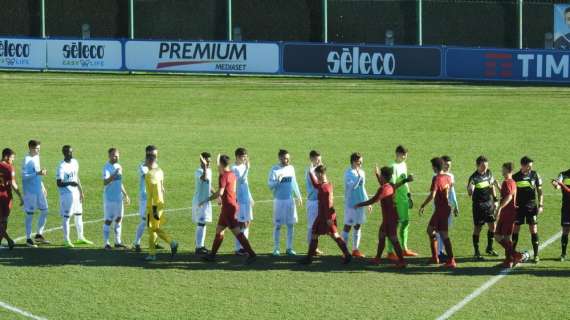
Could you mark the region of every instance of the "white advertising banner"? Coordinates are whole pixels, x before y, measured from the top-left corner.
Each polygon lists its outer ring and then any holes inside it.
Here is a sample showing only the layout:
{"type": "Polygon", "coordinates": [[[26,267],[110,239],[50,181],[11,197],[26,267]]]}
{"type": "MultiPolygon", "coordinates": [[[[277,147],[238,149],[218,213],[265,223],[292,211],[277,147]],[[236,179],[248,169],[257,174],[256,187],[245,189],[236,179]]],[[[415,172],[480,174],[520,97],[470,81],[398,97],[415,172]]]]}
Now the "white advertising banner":
{"type": "Polygon", "coordinates": [[[0,38],[0,68],[21,69],[46,69],[46,41],[41,39],[11,38],[0,38]]]}
{"type": "Polygon", "coordinates": [[[279,46],[274,43],[213,42],[149,41],[127,41],[125,47],[126,68],[130,70],[176,72],[200,72],[223,73],[277,73],[279,69],[279,46]]]}
{"type": "Polygon", "coordinates": [[[122,53],[122,45],[120,41],[104,40],[77,40],[47,40],[47,67],[53,69],[66,69],[89,70],[118,70],[122,69],[123,60],[122,53]]]}

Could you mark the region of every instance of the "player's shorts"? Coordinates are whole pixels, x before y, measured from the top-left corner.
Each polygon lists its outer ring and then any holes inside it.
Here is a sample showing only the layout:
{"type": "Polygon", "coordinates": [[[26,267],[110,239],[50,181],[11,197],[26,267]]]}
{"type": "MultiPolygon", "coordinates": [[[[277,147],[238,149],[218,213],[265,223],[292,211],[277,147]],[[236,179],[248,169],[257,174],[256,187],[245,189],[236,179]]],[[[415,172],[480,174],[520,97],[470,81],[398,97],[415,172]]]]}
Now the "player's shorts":
{"type": "Polygon", "coordinates": [[[24,206],[24,211],[27,213],[32,213],[36,211],[37,210],[44,211],[48,210],[48,208],[47,201],[45,196],[42,192],[38,194],[34,193],[28,193],[24,194],[23,198],[24,206]]]}
{"type": "Polygon", "coordinates": [[[108,221],[113,221],[123,217],[124,215],[124,208],[123,201],[104,201],[103,207],[104,209],[104,219],[108,221]]]}
{"type": "Polygon", "coordinates": [[[473,224],[477,226],[481,226],[487,223],[491,223],[496,221],[496,219],[494,211],[495,207],[493,201],[479,203],[474,201],[472,205],[473,217],[473,224]]]}
{"type": "Polygon", "coordinates": [[[249,222],[253,220],[253,210],[251,206],[251,203],[239,203],[239,209],[237,217],[238,221],[242,223],[247,222],[249,222]]]}
{"type": "Polygon", "coordinates": [[[5,198],[1,199],[0,200],[0,218],[7,218],[9,217],[12,205],[12,200],[9,200],[5,198]]]}
{"type": "Polygon", "coordinates": [[[277,226],[285,224],[285,225],[292,224],[296,224],[298,221],[298,217],[295,203],[294,199],[281,200],[279,199],[274,199],[273,206],[273,223],[277,226]]]}
{"type": "Polygon", "coordinates": [[[76,214],[82,214],[83,209],[82,204],[80,200],[80,195],[79,191],[74,191],[72,192],[60,193],[60,214],[63,216],[70,216],[76,214]]]}
{"type": "Polygon", "coordinates": [[[561,226],[566,227],[570,227],[570,205],[566,206],[563,205],[561,211],[561,226]]]}
{"type": "Polygon", "coordinates": [[[239,227],[239,222],[237,218],[237,213],[239,210],[239,206],[233,206],[230,205],[226,206],[222,206],[222,208],[218,221],[217,225],[220,226],[226,227],[230,229],[233,229],[239,227]]]}
{"type": "Polygon", "coordinates": [[[361,225],[365,223],[366,219],[365,208],[363,207],[356,209],[346,206],[345,207],[344,225],[361,225]]]}
{"type": "Polygon", "coordinates": [[[332,214],[331,218],[333,222],[330,226],[327,224],[327,220],[319,218],[315,219],[311,229],[313,234],[320,235],[324,235],[328,234],[333,235],[337,233],[338,233],[337,224],[336,214],[332,214]]]}
{"type": "Polygon", "coordinates": [[[516,216],[516,212],[509,213],[507,212],[502,212],[496,226],[495,233],[499,235],[505,236],[509,236],[512,235],[514,227],[516,216]]]}
{"type": "Polygon", "coordinates": [[[383,219],[382,223],[380,227],[380,231],[389,237],[396,237],[397,235],[398,219],[386,217],[383,217],[383,219]]]}
{"type": "Polygon", "coordinates": [[[193,203],[192,212],[192,219],[194,223],[198,224],[211,223],[212,221],[212,209],[211,202],[207,201],[204,205],[200,207],[197,203],[193,203]]]}
{"type": "Polygon", "coordinates": [[[139,202],[139,214],[142,221],[146,221],[146,201],[147,203],[146,199],[140,199],[139,202]]]}
{"type": "Polygon", "coordinates": [[[318,200],[307,200],[307,225],[309,229],[311,229],[318,215],[318,200]]]}
{"type": "Polygon", "coordinates": [[[450,211],[448,212],[435,212],[429,222],[429,226],[431,226],[434,230],[438,232],[440,231],[447,232],[449,227],[448,224],[449,220],[449,216],[451,213],[450,211]]]}
{"type": "Polygon", "coordinates": [[[538,209],[536,205],[532,204],[528,205],[522,205],[517,208],[517,214],[515,222],[516,225],[530,224],[529,225],[537,224],[538,220],[538,209]]]}

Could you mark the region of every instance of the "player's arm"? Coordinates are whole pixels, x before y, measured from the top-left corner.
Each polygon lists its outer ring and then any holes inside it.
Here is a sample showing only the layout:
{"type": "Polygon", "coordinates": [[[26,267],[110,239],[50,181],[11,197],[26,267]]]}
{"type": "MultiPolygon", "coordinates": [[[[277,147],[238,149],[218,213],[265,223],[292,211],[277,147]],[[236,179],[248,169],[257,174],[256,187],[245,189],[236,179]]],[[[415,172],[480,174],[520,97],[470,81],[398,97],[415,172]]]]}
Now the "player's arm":
{"type": "Polygon", "coordinates": [[[23,204],[23,199],[16,181],[15,176],[13,173],[12,178],[11,187],[12,189],[17,195],[20,201],[20,206],[24,205],[23,204]]]}
{"type": "Polygon", "coordinates": [[[544,209],[544,196],[542,188],[542,181],[540,177],[537,173],[536,188],[537,188],[538,204],[538,213],[542,213],[544,209]]]}
{"type": "Polygon", "coordinates": [[[557,189],[561,189],[566,193],[570,193],[570,188],[567,186],[562,182],[557,180],[553,180],[553,184],[556,184],[555,188],[556,187],[557,189]]]}
{"type": "Polygon", "coordinates": [[[455,191],[455,187],[454,183],[453,183],[450,188],[449,193],[449,199],[452,206],[453,207],[455,216],[457,216],[459,213],[459,209],[456,192],[455,191]]]}
{"type": "Polygon", "coordinates": [[[116,179],[118,174],[118,170],[117,170],[113,173],[109,172],[109,171],[104,169],[103,178],[104,186],[106,186],[112,182],[116,179]]]}
{"type": "Polygon", "coordinates": [[[274,168],[272,168],[269,173],[268,180],[268,185],[271,190],[275,190],[276,189],[278,184],[279,184],[279,180],[276,173],[274,168]]]}
{"type": "Polygon", "coordinates": [[[84,194],[80,179],[79,178],[78,176],[77,181],[77,187],[79,191],[80,195],[80,201],[83,202],[84,198],[84,194]]]}
{"type": "Polygon", "coordinates": [[[320,185],[315,175],[312,171],[309,171],[308,174],[310,181],[314,188],[319,189],[320,187],[320,185]]]}
{"type": "Polygon", "coordinates": [[[419,209],[419,213],[420,215],[423,214],[425,207],[435,198],[436,192],[435,181],[435,177],[432,181],[432,185],[430,189],[430,192],[422,204],[419,209]]]}
{"type": "Polygon", "coordinates": [[[380,187],[377,191],[374,196],[366,201],[359,203],[354,206],[354,209],[357,209],[361,207],[370,206],[375,203],[380,201],[386,197],[383,193],[384,188],[380,187]]]}
{"type": "Polygon", "coordinates": [[[296,178],[294,171],[293,170],[292,181],[292,190],[293,194],[297,199],[299,203],[299,205],[302,205],[303,201],[302,202],[302,197],[296,178]]]}
{"type": "Polygon", "coordinates": [[[468,196],[471,197],[472,197],[475,189],[475,186],[471,176],[469,179],[466,187],[468,196]]]}
{"type": "Polygon", "coordinates": [[[131,202],[130,197],[129,197],[123,184],[121,186],[121,191],[124,198],[127,204],[130,204],[131,202]]]}
{"type": "MultiPolygon", "coordinates": [[[[404,179],[392,185],[395,190],[403,186],[407,185],[408,182],[412,182],[414,181],[414,177],[413,175],[409,175],[404,179]]],[[[410,193],[408,193],[408,197],[411,197],[410,193]]]]}
{"type": "Polygon", "coordinates": [[[379,184],[382,185],[380,170],[377,164],[375,166],[375,175],[379,184]]]}

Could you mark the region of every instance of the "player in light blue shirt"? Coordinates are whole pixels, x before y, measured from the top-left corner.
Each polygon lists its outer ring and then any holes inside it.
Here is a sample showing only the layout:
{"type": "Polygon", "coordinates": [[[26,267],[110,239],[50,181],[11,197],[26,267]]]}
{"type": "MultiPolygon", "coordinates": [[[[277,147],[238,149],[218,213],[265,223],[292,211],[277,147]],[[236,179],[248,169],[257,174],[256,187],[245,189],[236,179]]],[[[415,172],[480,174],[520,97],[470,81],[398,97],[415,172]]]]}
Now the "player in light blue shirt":
{"type": "Polygon", "coordinates": [[[202,152],[200,155],[200,166],[195,173],[195,191],[192,203],[192,221],[196,224],[195,253],[201,255],[208,254],[208,251],[205,246],[206,228],[206,224],[212,222],[212,211],[211,202],[207,201],[214,190],[212,188],[212,171],[210,167],[211,161],[211,154],[207,152],[202,152]]]}
{"type": "Polygon", "coordinates": [[[112,250],[109,240],[110,226],[114,220],[115,248],[122,249],[126,249],[126,246],[122,244],[121,237],[122,223],[122,219],[124,215],[124,210],[123,199],[130,205],[130,199],[124,187],[123,178],[122,166],[118,163],[120,156],[119,150],[115,148],[109,148],[108,153],[109,161],[104,165],[103,172],[104,193],[103,197],[104,203],[104,223],[103,227],[104,245],[105,250],[112,250]]]}
{"type": "MultiPolygon", "coordinates": [[[[352,249],[352,255],[355,257],[361,258],[365,256],[360,252],[359,248],[361,236],[361,225],[366,222],[365,209],[363,208],[359,208],[355,209],[356,204],[369,200],[366,192],[365,185],[366,180],[365,173],[362,169],[363,157],[358,151],[350,155],[350,161],[351,167],[346,170],[344,176],[345,198],[345,207],[344,226],[342,236],[345,242],[348,243],[349,234],[352,227],[354,227],[352,249]]],[[[368,209],[370,212],[371,208],[369,205],[368,209]]]]}
{"type": "MultiPolygon", "coordinates": [[[[231,168],[236,178],[236,195],[239,208],[237,219],[240,224],[240,228],[245,237],[249,239],[249,229],[251,222],[253,219],[253,211],[254,201],[249,186],[248,176],[250,168],[250,164],[247,151],[245,148],[241,147],[235,150],[234,155],[235,153],[236,162],[231,168]]],[[[235,245],[235,253],[238,255],[244,255],[247,253],[236,238],[235,245]]]]}
{"type": "MultiPolygon", "coordinates": [[[[314,169],[318,166],[322,164],[320,152],[313,150],[309,152],[309,158],[310,162],[309,166],[306,168],[304,176],[305,176],[305,182],[307,194],[307,201],[306,205],[307,209],[307,243],[310,244],[312,237],[312,227],[314,222],[318,215],[318,192],[313,185],[310,175],[312,172],[314,175],[314,169]]],[[[317,248],[315,252],[318,256],[323,253],[317,248]]]]}

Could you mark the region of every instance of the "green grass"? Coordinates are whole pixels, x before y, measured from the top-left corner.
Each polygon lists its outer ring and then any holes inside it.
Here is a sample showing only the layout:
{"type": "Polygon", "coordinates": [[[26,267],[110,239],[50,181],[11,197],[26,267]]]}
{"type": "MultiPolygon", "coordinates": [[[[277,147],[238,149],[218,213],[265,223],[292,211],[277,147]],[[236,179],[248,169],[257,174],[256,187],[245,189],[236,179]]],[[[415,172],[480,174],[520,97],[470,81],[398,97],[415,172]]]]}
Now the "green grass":
{"type": "MultiPolygon", "coordinates": [[[[554,87],[507,87],[415,82],[285,78],[2,73],[0,77],[0,93],[4,126],[2,144],[16,149],[18,168],[26,151],[27,140],[34,138],[42,140],[42,163],[50,172],[45,182],[49,193],[50,214],[48,228],[60,226],[54,174],[63,144],[73,144],[86,194],[85,221],[102,219],[102,188],[101,173],[109,146],[120,148],[126,187],[136,204],[137,186],[136,168],[148,143],[156,144],[160,150],[160,163],[166,175],[168,209],[189,208],[193,192],[193,175],[201,151],[232,154],[237,145],[248,147],[252,164],[250,183],[257,203],[250,237],[254,248],[262,255],[254,266],[242,266],[242,259],[232,256],[233,238],[227,234],[219,264],[203,264],[193,254],[194,229],[189,209],[169,212],[167,231],[181,242],[181,253],[171,261],[165,251],[154,264],[143,262],[144,253],[102,251],[102,223],[86,224],[86,236],[97,243],[94,247],[63,250],[61,229],[47,234],[54,245],[32,250],[19,245],[14,251],[0,250],[0,301],[50,319],[153,319],[244,318],[267,319],[301,319],[328,316],[344,319],[434,319],[499,272],[497,258],[482,262],[472,262],[470,204],[463,187],[474,168],[474,159],[483,152],[490,160],[493,171],[498,175],[501,162],[518,160],[525,153],[533,158],[538,172],[547,180],[568,167],[567,138],[563,130],[570,113],[568,106],[569,88],[554,87]],[[410,149],[408,167],[417,177],[412,186],[417,204],[424,199],[432,175],[429,158],[446,153],[453,156],[461,213],[450,232],[460,267],[453,271],[423,265],[429,253],[425,230],[429,216],[419,217],[415,208],[411,219],[410,246],[422,254],[401,272],[385,266],[373,267],[358,261],[348,266],[341,266],[335,243],[323,237],[321,244],[327,255],[310,267],[297,266],[294,259],[268,257],[272,247],[271,203],[265,180],[279,148],[288,148],[300,177],[310,149],[320,149],[336,189],[336,208],[342,208],[342,175],[352,151],[362,151],[369,176],[375,163],[386,164],[392,160],[395,146],[401,143],[410,149]]],[[[501,318],[508,319],[568,318],[566,288],[570,283],[570,265],[553,260],[559,256],[559,240],[543,251],[539,265],[528,264],[519,268],[455,315],[459,319],[501,318]]],[[[539,225],[542,241],[559,231],[560,194],[545,184],[545,211],[539,225]]],[[[380,216],[378,206],[363,229],[363,253],[373,255],[380,216]]],[[[296,251],[305,252],[306,212],[300,208],[295,243],[296,251]]],[[[12,213],[9,230],[14,237],[22,237],[24,214],[18,207],[12,213]]],[[[132,242],[138,216],[126,217],[123,229],[124,243],[132,242]]],[[[0,308],[1,319],[19,319],[18,315],[0,308]]],[[[521,233],[521,248],[530,248],[528,231],[521,233]]],[[[377,183],[370,178],[367,189],[373,194],[377,183]]],[[[212,242],[214,226],[208,227],[207,244],[212,242]]],[[[137,212],[135,204],[126,213],[137,212]]]]}

